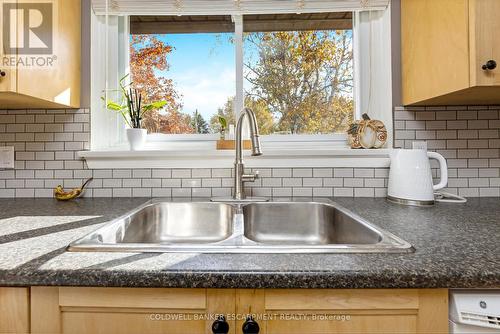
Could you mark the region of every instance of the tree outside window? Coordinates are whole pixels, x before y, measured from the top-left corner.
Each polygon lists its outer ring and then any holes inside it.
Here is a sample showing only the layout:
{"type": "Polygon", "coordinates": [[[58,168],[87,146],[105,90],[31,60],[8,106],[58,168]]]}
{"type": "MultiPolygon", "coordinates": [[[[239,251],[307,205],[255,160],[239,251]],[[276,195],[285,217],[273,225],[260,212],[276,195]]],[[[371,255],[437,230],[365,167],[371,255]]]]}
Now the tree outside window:
{"type": "MultiPolygon", "coordinates": [[[[344,132],[354,117],[353,86],[353,62],[352,30],[316,30],[261,32],[244,33],[244,72],[245,106],[252,108],[256,113],[261,133],[265,135],[274,134],[327,134],[344,132]]],[[[183,134],[214,133],[219,132],[218,115],[224,116],[230,125],[235,123],[233,103],[234,96],[230,95],[216,107],[206,112],[200,112],[198,108],[190,111],[186,106],[186,93],[177,82],[179,78],[175,76],[170,59],[179,51],[173,43],[169,44],[163,34],[150,34],[146,35],[130,35],[130,62],[131,76],[135,86],[143,91],[146,100],[165,100],[169,102],[165,109],[149,113],[143,122],[149,133],[183,134]]],[[[212,47],[216,57],[223,57],[217,53],[218,48],[228,50],[228,45],[233,45],[232,34],[215,38],[212,47]]],[[[184,35],[182,43],[189,43],[189,35],[184,35]]],[[[198,75],[203,80],[203,68],[198,75]]],[[[230,79],[228,85],[235,85],[230,79]]]]}

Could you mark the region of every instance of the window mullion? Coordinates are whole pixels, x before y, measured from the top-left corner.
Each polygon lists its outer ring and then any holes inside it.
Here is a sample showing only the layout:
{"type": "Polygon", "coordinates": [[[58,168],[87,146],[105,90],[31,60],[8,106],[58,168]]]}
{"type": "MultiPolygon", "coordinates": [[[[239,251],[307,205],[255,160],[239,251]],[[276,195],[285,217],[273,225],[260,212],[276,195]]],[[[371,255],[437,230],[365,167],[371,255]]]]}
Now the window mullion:
{"type": "Polygon", "coordinates": [[[242,15],[233,15],[232,18],[235,24],[234,44],[235,46],[235,67],[236,87],[234,103],[234,112],[237,120],[244,106],[244,100],[243,77],[243,19],[242,15]]]}

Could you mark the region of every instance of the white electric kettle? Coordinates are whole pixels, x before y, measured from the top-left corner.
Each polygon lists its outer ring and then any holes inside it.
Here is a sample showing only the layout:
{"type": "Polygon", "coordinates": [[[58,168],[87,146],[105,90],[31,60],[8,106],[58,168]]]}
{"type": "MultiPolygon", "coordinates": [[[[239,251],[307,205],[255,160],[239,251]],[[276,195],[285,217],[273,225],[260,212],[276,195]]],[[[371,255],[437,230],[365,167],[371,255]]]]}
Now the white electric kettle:
{"type": "Polygon", "coordinates": [[[445,158],[440,154],[433,152],[428,152],[422,149],[393,149],[390,154],[391,163],[390,168],[388,190],[388,200],[401,204],[421,206],[434,205],[434,192],[447,186],[448,178],[447,164],[445,158]],[[429,158],[438,160],[440,167],[440,180],[439,184],[434,185],[432,175],[429,158]]]}

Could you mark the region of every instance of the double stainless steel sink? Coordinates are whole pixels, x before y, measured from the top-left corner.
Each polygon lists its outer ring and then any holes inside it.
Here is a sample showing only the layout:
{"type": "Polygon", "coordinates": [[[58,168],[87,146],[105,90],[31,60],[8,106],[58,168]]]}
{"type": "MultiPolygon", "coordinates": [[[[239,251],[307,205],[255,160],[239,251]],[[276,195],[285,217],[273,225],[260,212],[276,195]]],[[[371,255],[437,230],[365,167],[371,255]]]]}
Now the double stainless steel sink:
{"type": "Polygon", "coordinates": [[[414,250],[410,244],[390,233],[383,230],[328,199],[320,199],[313,202],[301,200],[251,203],[181,202],[161,200],[152,200],[125,215],[110,222],[97,230],[70,244],[69,251],[164,252],[231,253],[345,253],[410,252],[414,250]]]}

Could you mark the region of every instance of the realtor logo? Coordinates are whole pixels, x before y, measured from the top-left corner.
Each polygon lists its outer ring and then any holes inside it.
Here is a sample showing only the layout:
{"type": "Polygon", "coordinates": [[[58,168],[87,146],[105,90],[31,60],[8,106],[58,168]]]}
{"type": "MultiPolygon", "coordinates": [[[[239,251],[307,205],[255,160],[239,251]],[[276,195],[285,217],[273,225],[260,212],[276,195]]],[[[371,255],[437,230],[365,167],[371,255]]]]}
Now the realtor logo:
{"type": "Polygon", "coordinates": [[[54,4],[51,2],[25,2],[19,1],[16,3],[2,3],[2,36],[3,48],[6,55],[48,55],[53,53],[54,29],[54,4]]]}

